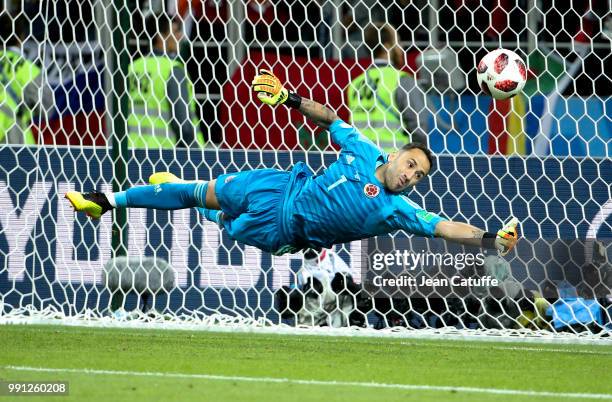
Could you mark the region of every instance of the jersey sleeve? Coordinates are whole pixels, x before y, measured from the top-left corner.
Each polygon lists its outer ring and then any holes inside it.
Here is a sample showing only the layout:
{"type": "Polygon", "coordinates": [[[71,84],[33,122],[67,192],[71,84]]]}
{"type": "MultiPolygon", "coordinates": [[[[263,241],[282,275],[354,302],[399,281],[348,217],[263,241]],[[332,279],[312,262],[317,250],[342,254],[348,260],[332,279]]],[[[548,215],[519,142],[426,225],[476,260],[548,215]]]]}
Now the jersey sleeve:
{"type": "Polygon", "coordinates": [[[395,216],[397,229],[402,229],[411,234],[419,235],[429,237],[434,237],[436,225],[440,222],[446,220],[442,217],[434,213],[428,212],[406,196],[401,195],[396,198],[396,214],[395,216]]]}

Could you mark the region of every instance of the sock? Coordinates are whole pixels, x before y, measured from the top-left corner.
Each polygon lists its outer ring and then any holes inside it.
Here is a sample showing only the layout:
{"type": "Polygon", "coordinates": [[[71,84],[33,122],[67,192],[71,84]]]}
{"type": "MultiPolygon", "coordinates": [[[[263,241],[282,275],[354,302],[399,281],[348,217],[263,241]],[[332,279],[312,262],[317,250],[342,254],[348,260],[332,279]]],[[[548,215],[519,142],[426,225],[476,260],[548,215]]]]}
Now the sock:
{"type": "Polygon", "coordinates": [[[117,207],[126,207],[145,208],[167,210],[181,209],[195,207],[204,207],[208,182],[191,182],[187,183],[166,183],[158,185],[149,185],[133,187],[125,191],[114,193],[114,201],[117,207]]]}
{"type": "Polygon", "coordinates": [[[112,207],[116,208],[117,206],[115,198],[115,193],[104,193],[109,203],[112,207]]]}
{"type": "Polygon", "coordinates": [[[205,208],[197,207],[197,211],[204,216],[207,220],[220,224],[220,218],[222,211],[218,210],[214,210],[205,208]]]}

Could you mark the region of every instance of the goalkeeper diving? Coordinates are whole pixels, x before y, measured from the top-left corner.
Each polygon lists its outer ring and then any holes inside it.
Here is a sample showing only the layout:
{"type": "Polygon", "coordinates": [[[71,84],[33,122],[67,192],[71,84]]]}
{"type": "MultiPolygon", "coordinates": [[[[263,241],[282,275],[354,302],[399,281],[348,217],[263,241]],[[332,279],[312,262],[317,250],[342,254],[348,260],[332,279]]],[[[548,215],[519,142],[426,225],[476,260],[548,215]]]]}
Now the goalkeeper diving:
{"type": "Polygon", "coordinates": [[[273,73],[262,69],[252,82],[252,88],[261,102],[274,107],[282,105],[299,110],[303,115],[331,133],[331,138],[341,149],[338,160],[317,176],[302,162],[297,163],[292,170],[262,169],[223,174],[210,181],[185,181],[168,172],[154,173],[150,178],[150,185],[138,186],[116,193],[83,193],[72,191],[65,195],[76,211],[83,212],[96,219],[113,208],[142,208],[171,210],[196,207],[209,220],[224,228],[233,239],[277,255],[311,248],[318,249],[401,230],[418,236],[437,237],[467,245],[499,250],[504,255],[518,242],[517,220],[513,220],[495,234],[465,223],[450,221],[417,205],[405,193],[428,175],[433,167],[434,158],[430,150],[420,143],[410,143],[388,155],[353,127],[342,120],[328,107],[287,90],[273,73]]]}

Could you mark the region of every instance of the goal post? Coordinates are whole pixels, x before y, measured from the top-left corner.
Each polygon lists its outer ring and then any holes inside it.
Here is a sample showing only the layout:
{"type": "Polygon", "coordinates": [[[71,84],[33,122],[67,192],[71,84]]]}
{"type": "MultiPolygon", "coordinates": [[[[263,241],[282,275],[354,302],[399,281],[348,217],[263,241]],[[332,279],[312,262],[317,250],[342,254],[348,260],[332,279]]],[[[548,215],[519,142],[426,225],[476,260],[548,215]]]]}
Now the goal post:
{"type": "MultiPolygon", "coordinates": [[[[594,1],[579,8],[556,4],[547,11],[531,0],[520,3],[526,7],[477,7],[466,1],[365,2],[326,1],[322,7],[300,2],[65,1],[32,3],[7,0],[5,10],[19,40],[0,50],[0,126],[0,323],[46,323],[379,336],[445,336],[566,342],[606,342],[612,327],[612,192],[612,162],[609,71],[610,33],[606,6],[594,1]],[[522,240],[510,255],[484,254],[480,265],[464,257],[478,252],[402,233],[338,245],[311,258],[300,253],[276,256],[232,240],[225,231],[203,218],[195,209],[171,211],[117,210],[95,221],[74,214],[62,197],[68,191],[116,191],[145,183],[155,171],[169,171],[186,180],[209,180],[226,173],[262,168],[290,169],[303,160],[317,174],[337,160],[340,152],[327,134],[287,107],[273,109],[259,103],[249,85],[261,67],[273,70],[290,89],[333,108],[344,121],[352,123],[346,92],[353,80],[373,66],[375,55],[366,45],[365,30],[373,23],[387,23],[397,31],[402,51],[397,66],[412,85],[407,106],[437,159],[434,172],[406,196],[406,201],[445,217],[495,231],[513,217],[519,218],[522,240]],[[476,82],[477,60],[496,47],[510,48],[522,57],[530,71],[524,91],[511,100],[497,101],[482,93],[476,82]],[[177,70],[181,76],[176,97],[157,95],[131,80],[136,60],[149,56],[150,69],[141,74],[151,87],[168,95],[177,70]],[[489,277],[497,282],[441,283],[414,286],[388,282],[403,276],[419,282],[489,277]],[[129,147],[134,135],[160,135],[174,145],[129,147]],[[38,66],[23,84],[10,59],[38,66]],[[37,84],[38,100],[34,105],[23,87],[30,82],[37,84]],[[166,33],[161,20],[150,20],[164,10],[171,18],[166,33]],[[176,138],[189,132],[195,136],[187,148],[176,138]],[[434,261],[409,270],[410,261],[434,261]],[[35,144],[20,140],[31,130],[35,144]],[[377,258],[385,262],[385,277],[377,267],[377,258]],[[183,36],[177,46],[172,35],[183,36]]],[[[364,183],[364,197],[377,195],[371,183],[364,183]]]]}
{"type": "MultiPolygon", "coordinates": [[[[112,18],[110,26],[115,28],[111,32],[112,38],[111,47],[107,51],[112,63],[109,73],[105,76],[112,78],[111,91],[107,92],[111,108],[112,124],[112,130],[108,136],[111,140],[113,171],[112,185],[113,191],[118,192],[128,186],[127,177],[128,144],[127,121],[129,113],[129,94],[126,79],[130,62],[129,50],[126,46],[130,27],[129,14],[124,2],[114,1],[110,11],[112,18]]],[[[127,210],[117,210],[114,214],[112,241],[113,255],[119,256],[128,254],[126,242],[128,231],[127,210]]]]}

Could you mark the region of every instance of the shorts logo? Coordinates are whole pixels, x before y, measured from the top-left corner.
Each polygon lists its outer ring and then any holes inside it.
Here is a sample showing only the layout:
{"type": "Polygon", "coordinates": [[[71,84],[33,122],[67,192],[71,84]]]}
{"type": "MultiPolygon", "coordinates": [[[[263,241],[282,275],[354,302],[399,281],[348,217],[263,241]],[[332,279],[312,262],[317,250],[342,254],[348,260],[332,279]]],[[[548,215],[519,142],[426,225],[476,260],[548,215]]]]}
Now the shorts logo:
{"type": "Polygon", "coordinates": [[[231,176],[226,177],[224,181],[225,185],[226,184],[230,182],[236,177],[235,175],[231,175],[231,176]]]}
{"type": "Polygon", "coordinates": [[[369,183],[364,186],[364,193],[367,197],[372,198],[376,197],[380,192],[380,188],[373,184],[369,183]]]}

